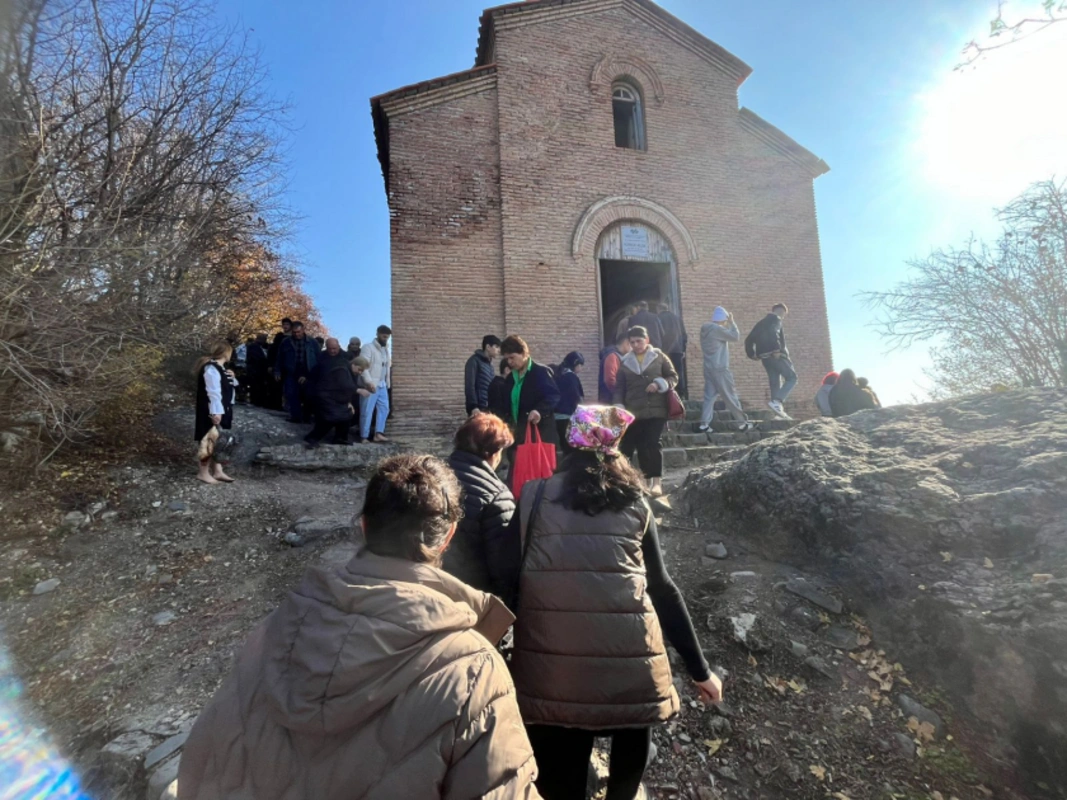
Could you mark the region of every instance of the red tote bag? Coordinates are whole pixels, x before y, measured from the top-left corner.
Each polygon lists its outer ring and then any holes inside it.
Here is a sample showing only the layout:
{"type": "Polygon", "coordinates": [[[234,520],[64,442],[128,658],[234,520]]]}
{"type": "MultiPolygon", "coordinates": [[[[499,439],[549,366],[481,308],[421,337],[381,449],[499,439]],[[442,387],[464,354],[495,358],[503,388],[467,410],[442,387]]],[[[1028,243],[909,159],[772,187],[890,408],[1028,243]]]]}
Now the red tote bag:
{"type": "Polygon", "coordinates": [[[554,474],[556,467],[556,445],[543,443],[538,426],[528,422],[526,432],[525,443],[518,445],[512,470],[511,489],[516,500],[520,499],[523,486],[527,481],[550,478],[554,474]]]}

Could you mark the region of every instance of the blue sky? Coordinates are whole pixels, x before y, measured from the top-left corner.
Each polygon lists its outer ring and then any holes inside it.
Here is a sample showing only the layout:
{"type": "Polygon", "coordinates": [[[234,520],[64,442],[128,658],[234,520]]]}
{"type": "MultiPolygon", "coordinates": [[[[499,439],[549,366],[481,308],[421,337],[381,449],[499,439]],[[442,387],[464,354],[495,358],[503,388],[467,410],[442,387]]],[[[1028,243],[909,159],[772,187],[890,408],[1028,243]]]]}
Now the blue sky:
{"type": "MultiPolygon", "coordinates": [[[[887,354],[855,293],[889,287],[905,274],[905,261],[939,246],[963,243],[972,232],[987,237],[996,231],[991,212],[1035,180],[1067,175],[1067,112],[1062,101],[1052,101],[1067,71],[1067,31],[1054,28],[1001,51],[964,73],[952,71],[963,44],[986,31],[997,6],[994,0],[911,0],[797,3],[793,0],[661,0],[660,5],[750,64],[755,71],[742,87],[739,100],[826,160],[833,170],[815,183],[835,364],[868,375],[884,401],[900,402],[922,393],[925,349],[887,354]]],[[[292,103],[288,203],[302,219],[291,246],[306,267],[306,285],[334,335],[371,337],[377,324],[389,318],[389,231],[387,207],[375,149],[368,100],[375,94],[472,66],[482,0],[391,0],[389,4],[328,0],[299,3],[219,0],[220,19],[247,28],[270,68],[273,91],[292,103]]]]}

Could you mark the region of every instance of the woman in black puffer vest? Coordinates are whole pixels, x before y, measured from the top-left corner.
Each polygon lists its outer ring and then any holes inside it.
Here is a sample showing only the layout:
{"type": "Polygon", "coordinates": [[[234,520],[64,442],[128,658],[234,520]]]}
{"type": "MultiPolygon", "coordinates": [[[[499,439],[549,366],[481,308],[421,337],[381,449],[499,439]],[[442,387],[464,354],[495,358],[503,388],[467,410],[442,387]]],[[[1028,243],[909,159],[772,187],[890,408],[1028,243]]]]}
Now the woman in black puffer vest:
{"type": "Polygon", "coordinates": [[[513,437],[506,423],[493,414],[477,413],[463,424],[455,436],[455,449],[448,461],[464,489],[464,514],[453,539],[444,556],[442,568],[474,588],[498,595],[510,608],[514,608],[521,557],[521,547],[513,494],[495,473],[506,449],[513,444],[513,437]]]}

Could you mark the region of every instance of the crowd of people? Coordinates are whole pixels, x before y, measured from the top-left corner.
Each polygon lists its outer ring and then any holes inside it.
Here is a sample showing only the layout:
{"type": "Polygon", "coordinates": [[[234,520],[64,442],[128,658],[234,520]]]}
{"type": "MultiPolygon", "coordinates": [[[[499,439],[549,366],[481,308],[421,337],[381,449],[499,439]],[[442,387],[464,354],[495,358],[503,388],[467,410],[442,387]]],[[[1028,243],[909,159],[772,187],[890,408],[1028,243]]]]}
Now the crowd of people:
{"type": "Polygon", "coordinates": [[[824,378],[815,398],[816,405],[823,416],[830,417],[842,417],[867,409],[882,408],[881,403],[877,395],[870,386],[867,378],[856,376],[852,369],[845,369],[840,372],[830,372],[824,378]]]}
{"type": "Polygon", "coordinates": [[[365,442],[380,443],[388,442],[385,432],[391,406],[391,355],[388,344],[393,331],[386,325],[379,326],[371,343],[364,347],[360,338],[352,337],[343,351],[337,338],[308,337],[303,323],[285,318],[272,340],[264,332],[236,347],[228,341],[219,344],[193,368],[197,379],[195,438],[198,444],[198,479],[206,483],[233,482],[212,455],[212,438],[232,427],[234,406],[239,401],[285,413],[289,423],[312,426],[304,438],[307,446],[314,449],[328,437],[331,444],[342,445],[365,442]]]}
{"type": "MultiPolygon", "coordinates": [[[[494,413],[474,413],[457,431],[448,463],[427,455],[397,455],[381,461],[368,484],[361,516],[364,545],[344,568],[311,568],[301,583],[250,637],[228,678],[194,724],[181,759],[178,790],[182,800],[252,797],[268,800],[286,798],[399,797],[584,798],[594,738],[611,738],[607,800],[628,800],[645,796],[641,782],[650,756],[652,728],[678,713],[680,702],[665,644],[675,647],[698,694],[708,704],[722,700],[722,682],[709,667],[682,595],[666,568],[644,478],[632,467],[621,446],[637,417],[618,406],[578,406],[563,432],[570,449],[558,475],[527,483],[518,502],[496,472],[514,441],[512,428],[494,413]],[[511,646],[499,646],[511,628],[511,646]]],[[[520,389],[539,377],[528,359],[512,361],[520,389]]],[[[519,355],[515,343],[501,342],[504,357],[519,355]]],[[[652,369],[654,349],[646,342],[641,348],[652,369]]],[[[532,423],[557,428],[551,413],[532,423]]]]}
{"type": "MultiPolygon", "coordinates": [[[[710,669],[680,591],[667,573],[650,498],[662,493],[662,435],[668,418],[676,418],[682,358],[654,344],[670,340],[673,330],[641,303],[617,332],[615,344],[601,351],[595,404],[588,403],[580,376],[587,360],[575,350],[553,365],[538,363],[522,337],[486,335],[464,367],[466,419],[456,433],[448,462],[426,455],[395,455],[380,462],[367,487],[360,522],[365,543],[344,569],[315,568],[252,635],[228,679],[198,719],[186,745],[179,778],[180,798],[407,797],[585,798],[593,740],[611,738],[607,800],[642,798],[653,728],[680,710],[665,643],[673,645],[700,697],[710,704],[722,700],[722,682],[710,669]],[[513,493],[500,468],[533,433],[564,450],[561,465],[513,493]]],[[[231,370],[232,347],[223,343],[198,362],[196,436],[231,425],[236,394],[243,385],[252,402],[285,409],[293,422],[313,421],[307,444],[358,440],[381,441],[390,406],[390,329],[382,325],[368,349],[354,338],[345,351],[334,337],[317,343],[290,321],[269,347],[262,336],[247,344],[231,370]]],[[[741,337],[732,313],[718,306],[700,332],[706,388],[700,428],[707,431],[718,404],[740,431],[751,426],[738,398],[728,348],[741,337]]],[[[764,363],[777,415],[797,382],[782,326],[789,309],[777,303],[744,340],[745,354],[764,363]]],[[[815,402],[824,414],[839,416],[880,405],[867,382],[848,369],[826,375],[815,402]]],[[[211,460],[201,461],[199,478],[209,483],[233,480],[211,460]]]]}

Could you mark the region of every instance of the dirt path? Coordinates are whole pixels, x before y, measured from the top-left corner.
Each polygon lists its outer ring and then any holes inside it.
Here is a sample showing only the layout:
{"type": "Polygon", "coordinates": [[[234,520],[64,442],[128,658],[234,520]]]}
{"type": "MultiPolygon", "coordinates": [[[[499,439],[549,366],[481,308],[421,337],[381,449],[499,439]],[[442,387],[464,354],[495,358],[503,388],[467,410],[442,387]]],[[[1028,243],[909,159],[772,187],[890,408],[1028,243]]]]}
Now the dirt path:
{"type": "MultiPolygon", "coordinates": [[[[187,728],[228,671],[236,649],[313,561],[343,563],[354,551],[351,528],[362,499],[363,480],[343,473],[286,473],[249,464],[259,446],[293,442],[302,432],[273,414],[241,407],[235,424],[244,444],[233,486],[205,486],[192,479],[193,465],[168,463],[139,464],[112,469],[106,506],[44,509],[18,507],[18,497],[4,503],[11,519],[0,558],[0,618],[9,650],[37,713],[50,728],[57,744],[74,759],[95,797],[144,797],[144,753],[187,728]],[[122,754],[100,749],[118,737],[130,747],[122,754]],[[55,589],[35,596],[35,586],[58,578],[55,589]],[[93,512],[81,526],[65,514],[93,512]],[[292,532],[308,544],[296,548],[285,542],[292,532]]],[[[725,541],[726,560],[707,558],[699,520],[677,518],[664,514],[663,540],[671,571],[682,588],[711,661],[727,675],[728,702],[722,713],[703,709],[680,676],[677,681],[685,699],[682,716],[656,732],[658,754],[647,776],[655,798],[878,798],[980,798],[996,778],[980,773],[961,743],[977,738],[951,721],[936,740],[909,723],[892,699],[908,678],[871,644],[862,620],[825,610],[782,588],[798,572],[747,555],[742,541],[725,541]]],[[[170,412],[159,419],[159,428],[181,444],[192,427],[188,412],[170,412]]],[[[908,686],[910,694],[948,718],[934,689],[908,686]]]]}

